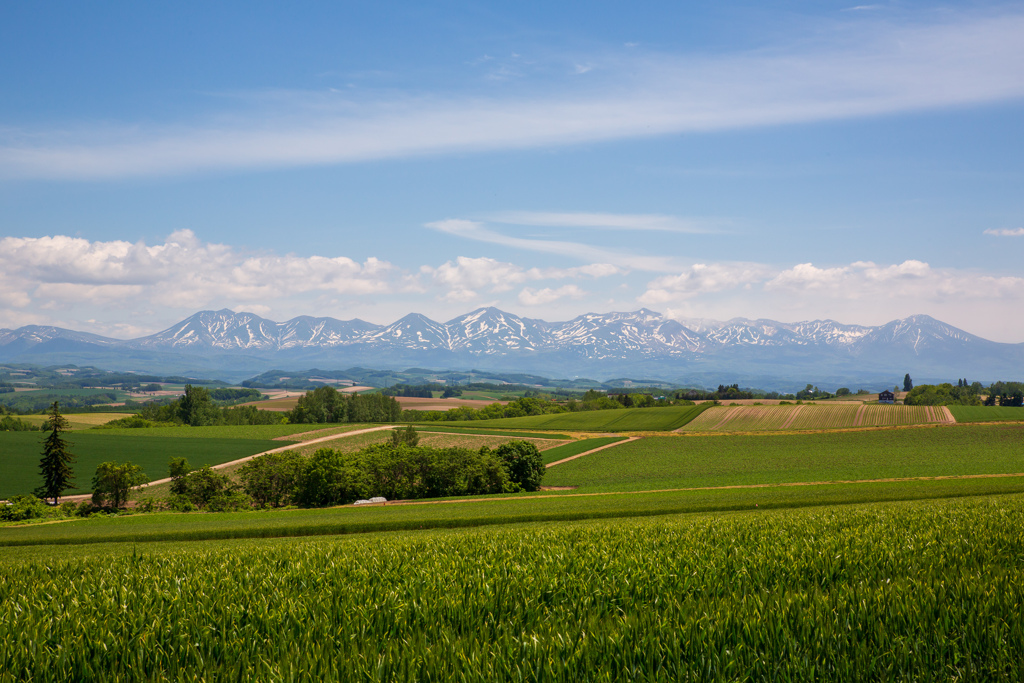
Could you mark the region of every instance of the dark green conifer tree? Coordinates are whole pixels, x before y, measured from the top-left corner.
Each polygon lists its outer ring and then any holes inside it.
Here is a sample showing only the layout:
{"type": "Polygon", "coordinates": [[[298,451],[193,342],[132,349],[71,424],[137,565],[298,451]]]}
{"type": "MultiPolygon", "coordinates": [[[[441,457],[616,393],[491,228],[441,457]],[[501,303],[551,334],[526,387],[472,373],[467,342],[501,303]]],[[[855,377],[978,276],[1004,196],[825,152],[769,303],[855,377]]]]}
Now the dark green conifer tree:
{"type": "Polygon", "coordinates": [[[52,499],[55,505],[62,493],[73,485],[73,472],[71,465],[74,461],[74,455],[67,449],[71,444],[60,435],[70,427],[67,419],[60,413],[59,402],[55,401],[52,405],[47,420],[44,424],[44,430],[51,431],[44,443],[43,455],[40,461],[40,471],[44,482],[35,492],[38,497],[45,499],[52,499]]]}

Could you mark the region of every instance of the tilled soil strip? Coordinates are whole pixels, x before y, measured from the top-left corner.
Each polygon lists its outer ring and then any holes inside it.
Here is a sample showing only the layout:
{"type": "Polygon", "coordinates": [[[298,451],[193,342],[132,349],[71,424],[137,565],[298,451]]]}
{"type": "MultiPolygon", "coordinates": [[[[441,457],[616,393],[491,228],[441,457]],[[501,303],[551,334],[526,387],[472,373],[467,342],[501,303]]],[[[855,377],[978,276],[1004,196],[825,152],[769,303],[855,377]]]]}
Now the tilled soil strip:
{"type": "Polygon", "coordinates": [[[888,483],[969,479],[1004,478],[1024,477],[1024,473],[1004,473],[998,474],[949,475],[926,477],[885,478],[881,479],[796,482],[678,488],[629,491],[524,496],[513,498],[473,498],[442,500],[398,500],[376,505],[384,506],[401,505],[424,505],[481,502],[499,502],[511,500],[574,497],[585,497],[699,491],[767,488],[855,484],[888,483]]]}
{"type": "Polygon", "coordinates": [[[796,407],[781,428],[783,430],[789,429],[795,420],[798,415],[803,409],[805,406],[801,405],[796,407]]]}
{"type": "Polygon", "coordinates": [[[863,422],[864,414],[866,412],[867,406],[866,404],[862,404],[862,405],[858,407],[855,417],[853,426],[856,427],[862,426],[863,422]]]}
{"type": "Polygon", "coordinates": [[[574,460],[593,453],[616,446],[640,439],[642,437],[632,436],[625,440],[612,443],[601,446],[575,455],[547,464],[545,468],[550,468],[557,465],[574,460]]]}
{"type": "Polygon", "coordinates": [[[723,425],[729,421],[739,413],[738,408],[734,408],[730,407],[726,412],[722,419],[711,429],[714,430],[719,430],[723,425]]]}

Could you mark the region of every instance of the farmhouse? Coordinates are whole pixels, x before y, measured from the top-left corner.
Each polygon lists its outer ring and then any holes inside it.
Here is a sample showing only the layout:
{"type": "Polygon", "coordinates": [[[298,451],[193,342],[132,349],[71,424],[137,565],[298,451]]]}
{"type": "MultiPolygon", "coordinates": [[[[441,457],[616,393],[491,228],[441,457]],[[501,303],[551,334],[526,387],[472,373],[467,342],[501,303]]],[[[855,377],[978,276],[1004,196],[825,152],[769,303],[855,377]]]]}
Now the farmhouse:
{"type": "Polygon", "coordinates": [[[888,390],[885,390],[878,393],[878,403],[883,404],[893,404],[895,400],[895,396],[893,392],[888,390]]]}

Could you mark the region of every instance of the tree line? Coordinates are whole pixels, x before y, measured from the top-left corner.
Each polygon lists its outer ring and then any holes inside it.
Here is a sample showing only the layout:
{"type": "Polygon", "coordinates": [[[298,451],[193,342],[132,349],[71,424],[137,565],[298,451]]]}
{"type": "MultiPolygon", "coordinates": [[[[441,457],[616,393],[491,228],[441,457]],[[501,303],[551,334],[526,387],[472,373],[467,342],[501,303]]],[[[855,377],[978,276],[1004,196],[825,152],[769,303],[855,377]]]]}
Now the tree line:
{"type": "Polygon", "coordinates": [[[980,382],[969,382],[965,377],[957,380],[956,387],[951,383],[943,383],[935,385],[923,384],[916,386],[909,390],[904,399],[905,405],[950,405],[1024,407],[1024,383],[1000,381],[994,382],[987,388],[980,382]]]}

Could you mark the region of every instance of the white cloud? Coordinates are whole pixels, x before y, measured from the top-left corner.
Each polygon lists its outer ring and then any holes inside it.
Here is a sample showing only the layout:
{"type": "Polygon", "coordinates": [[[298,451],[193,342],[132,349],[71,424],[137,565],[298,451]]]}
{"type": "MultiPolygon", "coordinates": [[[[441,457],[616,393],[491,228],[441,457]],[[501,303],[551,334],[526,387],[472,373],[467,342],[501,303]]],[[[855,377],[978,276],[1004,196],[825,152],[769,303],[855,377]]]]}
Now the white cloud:
{"type": "MultiPolygon", "coordinates": [[[[421,267],[420,272],[429,277],[434,285],[448,291],[442,296],[445,300],[455,302],[471,301],[478,298],[480,289],[492,294],[506,292],[518,285],[529,281],[567,279],[584,277],[599,278],[624,273],[621,269],[609,264],[593,264],[571,268],[535,268],[525,269],[520,266],[490,258],[457,257],[454,261],[448,261],[436,268],[425,266],[421,267]]],[[[565,295],[579,290],[566,287],[558,289],[565,295]]]]}
{"type": "Polygon", "coordinates": [[[618,267],[650,271],[665,271],[674,269],[673,259],[630,254],[619,250],[605,249],[575,242],[524,238],[508,236],[488,228],[482,222],[460,219],[448,219],[427,223],[426,227],[455,236],[473,240],[531,251],[561,255],[581,260],[586,260],[608,264],[618,267]]]}
{"type": "MultiPolygon", "coordinates": [[[[457,94],[429,97],[405,95],[361,101],[341,93],[274,93],[254,110],[221,112],[205,121],[153,127],[131,122],[101,130],[66,123],[55,130],[6,128],[0,147],[0,175],[19,178],[61,178],[84,179],[182,173],[213,169],[284,167],[343,163],[431,154],[578,144],[584,142],[831,120],[1002,101],[1024,96],[1024,40],[1024,15],[1020,11],[981,17],[949,12],[943,22],[896,27],[882,22],[858,21],[818,33],[822,39],[744,53],[708,56],[641,54],[636,50],[607,61],[601,79],[572,77],[520,88],[503,97],[457,94]]],[[[495,74],[502,79],[518,72],[508,65],[495,74]]]]}
{"type": "Polygon", "coordinates": [[[1018,228],[1014,229],[986,229],[983,234],[995,236],[1008,236],[1013,237],[1024,236],[1024,228],[1018,228]]]}
{"type": "Polygon", "coordinates": [[[645,305],[656,305],[723,291],[749,287],[756,283],[763,283],[772,271],[769,266],[753,263],[714,263],[710,264],[696,264],[677,275],[661,277],[650,282],[646,292],[637,299],[645,305]]]}
{"type": "Polygon", "coordinates": [[[505,224],[596,229],[658,231],[686,233],[700,233],[709,232],[713,229],[710,223],[704,220],[685,219],[659,214],[621,214],[578,212],[552,212],[510,211],[487,215],[487,219],[492,222],[505,224]]]}
{"type": "Polygon", "coordinates": [[[203,243],[189,230],[172,233],[163,244],[150,246],[142,243],[92,241],[60,235],[37,238],[0,238],[1,304],[15,309],[32,307],[64,311],[80,307],[112,306],[123,309],[140,305],[187,309],[229,304],[252,309],[295,296],[343,295],[354,296],[391,292],[395,285],[394,266],[373,257],[360,264],[346,257],[247,254],[227,245],[203,243]]]}
{"type": "Polygon", "coordinates": [[[532,306],[545,305],[566,297],[574,299],[578,299],[585,296],[586,292],[574,284],[569,284],[556,289],[548,288],[537,290],[528,287],[521,290],[518,296],[519,303],[528,306],[532,306]]]}

